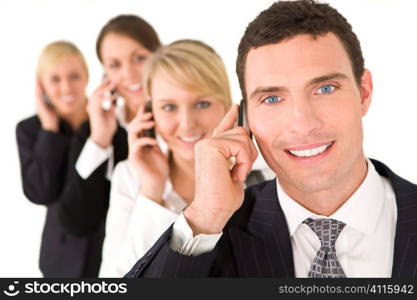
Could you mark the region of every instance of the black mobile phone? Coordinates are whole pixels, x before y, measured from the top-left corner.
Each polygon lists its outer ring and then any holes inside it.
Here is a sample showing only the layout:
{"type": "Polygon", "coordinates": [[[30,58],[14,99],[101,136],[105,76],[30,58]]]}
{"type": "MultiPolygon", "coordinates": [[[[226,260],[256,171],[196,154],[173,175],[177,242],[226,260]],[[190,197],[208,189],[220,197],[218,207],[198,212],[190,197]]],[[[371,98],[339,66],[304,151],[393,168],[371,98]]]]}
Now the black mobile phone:
{"type": "MultiPolygon", "coordinates": [[[[143,131],[143,136],[154,138],[156,138],[155,128],[150,128],[152,129],[147,129],[143,131]]],[[[152,106],[151,101],[147,101],[145,105],[145,113],[151,112],[152,114],[152,106]]],[[[152,119],[153,121],[153,116],[152,119]]]]}
{"type": "Polygon", "coordinates": [[[242,126],[243,127],[248,131],[250,138],[252,138],[252,134],[249,128],[249,126],[247,116],[247,110],[246,101],[247,100],[243,99],[240,101],[239,110],[237,124],[238,126],[242,126]]]}

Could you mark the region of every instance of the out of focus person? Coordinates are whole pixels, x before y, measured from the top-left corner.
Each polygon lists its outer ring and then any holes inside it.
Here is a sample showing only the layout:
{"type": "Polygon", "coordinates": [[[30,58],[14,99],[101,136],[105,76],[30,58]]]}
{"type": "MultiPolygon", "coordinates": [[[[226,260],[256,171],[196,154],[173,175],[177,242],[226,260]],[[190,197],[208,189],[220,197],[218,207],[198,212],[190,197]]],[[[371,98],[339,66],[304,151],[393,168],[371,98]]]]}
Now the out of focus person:
{"type": "MultiPolygon", "coordinates": [[[[220,122],[232,104],[230,86],[225,67],[219,55],[209,46],[199,41],[191,40],[181,40],[160,48],[148,61],[144,68],[143,83],[146,97],[151,100],[152,113],[141,108],[129,126],[128,136],[129,144],[129,158],[116,166],[112,180],[110,206],[106,224],[106,237],[103,249],[103,261],[100,273],[101,277],[120,277],[126,274],[134,264],[153,244],[157,239],[175,220],[180,213],[193,199],[195,178],[194,167],[194,145],[199,141],[212,135],[214,129],[220,122]],[[149,130],[155,130],[157,139],[149,135],[149,130]]],[[[263,174],[257,171],[262,179],[263,174]]]]}
{"type": "Polygon", "coordinates": [[[88,238],[75,236],[64,232],[58,218],[59,197],[62,191],[69,165],[68,156],[71,139],[82,123],[87,119],[86,104],[86,89],[88,82],[88,68],[82,53],[74,44],[64,41],[58,41],[49,44],[44,48],[39,57],[36,76],[36,89],[35,94],[36,114],[18,123],[16,131],[21,170],[23,190],[26,197],[33,203],[47,206],[47,212],[42,237],[39,266],[44,277],[80,277],[85,275],[84,270],[85,258],[89,243],[88,238]]]}
{"type": "Polygon", "coordinates": [[[108,21],[101,30],[98,36],[96,44],[97,55],[103,66],[104,80],[95,90],[89,98],[87,109],[89,121],[84,123],[72,141],[70,149],[70,167],[61,198],[59,213],[62,225],[67,232],[81,236],[91,236],[91,244],[90,251],[86,254],[89,258],[88,275],[92,277],[97,277],[101,261],[102,245],[104,237],[105,220],[109,204],[110,182],[114,165],[127,157],[128,152],[126,126],[134,117],[140,104],[144,102],[141,81],[143,64],[149,55],[160,46],[158,35],[149,23],[136,15],[120,15],[108,21]]]}

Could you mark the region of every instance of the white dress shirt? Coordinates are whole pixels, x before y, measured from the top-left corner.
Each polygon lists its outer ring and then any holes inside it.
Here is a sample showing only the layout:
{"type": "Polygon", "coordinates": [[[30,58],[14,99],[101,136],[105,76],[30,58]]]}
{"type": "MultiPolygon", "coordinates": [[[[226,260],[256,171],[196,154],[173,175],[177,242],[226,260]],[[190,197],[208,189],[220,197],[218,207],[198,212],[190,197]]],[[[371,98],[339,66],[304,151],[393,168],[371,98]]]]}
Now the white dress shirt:
{"type": "Polygon", "coordinates": [[[111,185],[110,204],[106,222],[106,234],[103,246],[103,250],[102,263],[100,271],[100,277],[123,277],[157,240],[162,234],[175,220],[182,210],[186,207],[187,203],[173,190],[171,182],[167,180],[163,194],[163,206],[150,199],[138,193],[140,187],[140,183],[133,168],[127,159],[117,164],[113,174],[111,185]]]}
{"type": "MultiPolygon", "coordinates": [[[[98,145],[89,138],[88,138],[78,158],[76,163],[75,168],[77,172],[81,178],[86,179],[104,162],[108,159],[107,165],[106,178],[110,181],[113,173],[114,165],[113,145],[103,148],[98,145]]],[[[123,128],[127,130],[128,125],[125,118],[126,112],[124,106],[117,106],[115,111],[118,122],[123,128]]]]}
{"type": "MultiPolygon", "coordinates": [[[[371,162],[367,159],[368,171],[363,182],[351,197],[332,215],[328,217],[316,215],[299,204],[285,193],[277,180],[277,190],[279,201],[287,221],[291,239],[296,277],[307,277],[312,262],[321,245],[317,235],[307,225],[301,223],[306,219],[329,218],[344,222],[346,225],[340,234],[336,242],[336,254],[347,277],[390,277],[392,270],[395,232],[397,217],[397,207],[394,192],[388,179],[379,175],[371,162]]],[[[221,235],[203,235],[204,243],[201,242],[200,234],[194,237],[185,218],[182,213],[174,225],[173,234],[170,244],[172,249],[186,255],[196,255],[213,250],[221,235]],[[193,249],[194,251],[180,251],[183,249],[193,249]]]]}
{"type": "MultiPolygon", "coordinates": [[[[117,164],[111,182],[110,204],[106,222],[106,236],[104,242],[102,264],[99,277],[123,277],[144,254],[148,251],[164,232],[177,218],[187,204],[173,189],[172,183],[168,180],[165,186],[163,196],[163,206],[143,196],[138,193],[140,184],[133,167],[127,160],[117,164]]],[[[185,228],[185,237],[191,235],[191,240],[196,240],[204,247],[214,247],[217,241],[212,242],[212,235],[200,235],[193,239],[191,229],[185,228]]],[[[264,178],[271,179],[274,175],[262,160],[255,165],[260,169],[264,178]]],[[[180,249],[185,253],[199,254],[198,250],[188,247],[185,242],[180,249]]],[[[163,140],[157,136],[162,152],[166,153],[168,149],[163,140]]]]}

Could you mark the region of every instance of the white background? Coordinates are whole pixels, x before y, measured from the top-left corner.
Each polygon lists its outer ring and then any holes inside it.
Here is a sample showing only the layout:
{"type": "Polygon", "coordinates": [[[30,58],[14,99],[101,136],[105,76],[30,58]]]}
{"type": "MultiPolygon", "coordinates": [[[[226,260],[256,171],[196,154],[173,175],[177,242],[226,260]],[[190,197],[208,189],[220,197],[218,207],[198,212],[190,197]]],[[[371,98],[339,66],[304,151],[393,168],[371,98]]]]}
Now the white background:
{"type": "MultiPolygon", "coordinates": [[[[86,56],[90,69],[90,83],[88,89],[90,93],[100,80],[102,71],[95,54],[95,42],[98,32],[107,20],[121,13],[131,13],[141,15],[155,27],[163,43],[183,38],[200,39],[214,47],[225,61],[232,84],[234,99],[238,101],[240,94],[234,70],[237,45],[248,23],[261,11],[271,4],[271,0],[209,0],[179,0],[175,1],[161,0],[108,0],[0,0],[0,85],[2,107],[0,121],[1,150],[0,163],[0,277],[34,277],[41,276],[38,266],[40,239],[46,208],[29,203],[22,193],[15,135],[16,122],[34,113],[34,71],[39,53],[45,44],[58,39],[65,39],[74,42],[86,56]]],[[[417,25],[417,2],[412,0],[335,0],[328,2],[335,7],[348,19],[361,42],[366,66],[373,73],[374,85],[374,94],[370,112],[364,119],[365,135],[365,152],[370,157],[380,159],[391,167],[397,173],[413,182],[417,182],[417,157],[413,156],[416,148],[417,108],[417,38],[415,32],[417,25]]]]}

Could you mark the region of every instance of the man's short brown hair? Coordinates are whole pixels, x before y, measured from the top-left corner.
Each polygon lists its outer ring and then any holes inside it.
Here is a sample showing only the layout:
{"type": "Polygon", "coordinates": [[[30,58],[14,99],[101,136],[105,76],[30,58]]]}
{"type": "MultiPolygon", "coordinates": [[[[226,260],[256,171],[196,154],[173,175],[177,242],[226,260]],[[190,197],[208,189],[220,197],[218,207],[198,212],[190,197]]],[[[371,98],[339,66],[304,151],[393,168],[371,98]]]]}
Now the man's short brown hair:
{"type": "Polygon", "coordinates": [[[261,12],[248,26],[243,36],[239,45],[236,66],[236,70],[243,97],[246,98],[245,83],[245,68],[247,56],[250,50],[262,46],[270,44],[274,44],[293,37],[300,34],[310,34],[315,38],[330,32],[334,33],[342,43],[349,57],[356,83],[360,85],[361,79],[364,69],[364,61],[359,41],[353,31],[351,26],[343,16],[338,11],[327,4],[319,3],[312,0],[302,0],[298,1],[284,1],[276,2],[267,9],[261,12]]]}

